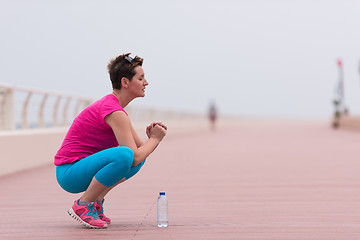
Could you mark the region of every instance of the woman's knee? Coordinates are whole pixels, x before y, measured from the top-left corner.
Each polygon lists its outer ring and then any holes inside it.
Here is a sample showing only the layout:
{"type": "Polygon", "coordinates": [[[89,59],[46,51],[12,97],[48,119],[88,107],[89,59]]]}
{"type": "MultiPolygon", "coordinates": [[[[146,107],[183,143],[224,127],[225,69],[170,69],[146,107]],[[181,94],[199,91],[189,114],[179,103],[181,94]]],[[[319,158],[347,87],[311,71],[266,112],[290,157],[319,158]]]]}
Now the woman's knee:
{"type": "Polygon", "coordinates": [[[95,178],[102,184],[108,187],[112,186],[125,177],[130,170],[132,166],[134,155],[133,151],[127,147],[115,147],[110,150],[111,156],[108,160],[108,164],[96,173],[95,178]]]}
{"type": "Polygon", "coordinates": [[[117,164],[128,167],[129,168],[132,166],[134,158],[134,153],[130,148],[123,146],[119,147],[116,147],[116,153],[112,156],[114,156],[114,160],[117,164]]]}

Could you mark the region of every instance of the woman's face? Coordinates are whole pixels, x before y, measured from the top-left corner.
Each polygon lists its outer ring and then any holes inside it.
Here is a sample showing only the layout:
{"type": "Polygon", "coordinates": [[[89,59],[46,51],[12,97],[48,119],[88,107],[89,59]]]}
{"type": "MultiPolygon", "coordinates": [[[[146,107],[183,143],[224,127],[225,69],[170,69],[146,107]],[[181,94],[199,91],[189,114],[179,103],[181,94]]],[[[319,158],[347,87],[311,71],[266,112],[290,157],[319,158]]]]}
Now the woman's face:
{"type": "Polygon", "coordinates": [[[141,66],[137,66],[134,70],[135,70],[135,74],[136,73],[132,79],[129,83],[129,85],[128,89],[134,96],[135,97],[144,97],[145,95],[145,89],[148,84],[147,80],[146,82],[144,71],[142,67],[141,66]]]}

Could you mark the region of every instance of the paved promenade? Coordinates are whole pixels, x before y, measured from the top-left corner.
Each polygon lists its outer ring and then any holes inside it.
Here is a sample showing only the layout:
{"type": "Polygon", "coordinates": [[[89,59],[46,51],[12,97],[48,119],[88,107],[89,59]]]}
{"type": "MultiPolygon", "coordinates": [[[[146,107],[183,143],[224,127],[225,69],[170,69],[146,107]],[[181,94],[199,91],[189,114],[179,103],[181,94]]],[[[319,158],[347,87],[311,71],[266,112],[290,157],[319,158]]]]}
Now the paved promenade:
{"type": "Polygon", "coordinates": [[[107,196],[105,207],[105,213],[112,218],[112,224],[106,229],[94,230],[84,228],[65,212],[79,196],[66,193],[57,184],[55,178],[55,168],[50,164],[41,168],[6,176],[0,178],[0,239],[137,239],[194,239],[238,239],[305,240],[309,239],[324,240],[360,239],[360,133],[342,130],[332,130],[329,123],[309,122],[243,122],[234,126],[221,127],[215,133],[205,130],[169,135],[149,159],[138,175],[118,187],[107,196]],[[156,224],[156,200],[159,191],[165,191],[169,201],[170,226],[165,229],[157,229],[156,224]]]}

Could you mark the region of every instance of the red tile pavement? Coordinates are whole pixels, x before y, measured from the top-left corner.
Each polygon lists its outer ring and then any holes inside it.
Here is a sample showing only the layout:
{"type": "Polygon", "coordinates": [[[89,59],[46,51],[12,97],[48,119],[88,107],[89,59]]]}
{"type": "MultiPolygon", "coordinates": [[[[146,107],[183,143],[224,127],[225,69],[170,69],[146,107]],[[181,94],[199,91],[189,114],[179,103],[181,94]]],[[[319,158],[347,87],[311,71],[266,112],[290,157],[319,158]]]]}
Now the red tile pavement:
{"type": "Polygon", "coordinates": [[[105,213],[114,221],[107,229],[95,230],[85,228],[67,215],[66,211],[78,196],[69,194],[60,189],[55,180],[54,169],[52,165],[0,178],[0,208],[1,212],[0,225],[0,239],[257,239],[272,239],[277,240],[304,239],[360,239],[360,164],[359,151],[360,133],[331,129],[328,123],[294,122],[273,122],[246,122],[230,127],[223,127],[214,133],[203,131],[169,136],[153,154],[137,176],[113,190],[106,198],[105,213]],[[156,199],[159,191],[165,191],[169,201],[170,226],[165,229],[156,228],[156,199]]]}

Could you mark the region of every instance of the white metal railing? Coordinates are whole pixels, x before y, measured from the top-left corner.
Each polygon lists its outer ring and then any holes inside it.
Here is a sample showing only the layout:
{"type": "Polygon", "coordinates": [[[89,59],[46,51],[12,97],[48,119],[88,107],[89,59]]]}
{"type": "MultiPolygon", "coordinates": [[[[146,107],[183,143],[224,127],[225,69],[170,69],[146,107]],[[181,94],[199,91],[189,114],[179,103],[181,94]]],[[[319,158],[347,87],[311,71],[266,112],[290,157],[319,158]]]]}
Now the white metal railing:
{"type": "MultiPolygon", "coordinates": [[[[93,102],[93,99],[79,96],[25,87],[13,86],[0,83],[0,130],[7,130],[51,127],[68,126],[81,110],[93,102]]],[[[201,120],[205,118],[204,114],[159,110],[153,108],[136,106],[128,106],[126,109],[133,123],[149,122],[159,120],[166,122],[175,122],[180,123],[186,121],[192,121],[201,120]]]]}
{"type": "Polygon", "coordinates": [[[78,114],[81,110],[93,101],[89,98],[81,97],[79,96],[35,89],[25,87],[13,86],[4,84],[0,84],[0,130],[12,130],[18,128],[25,129],[34,127],[39,128],[50,127],[67,126],[70,119],[78,114]],[[69,116],[70,105],[71,101],[73,104],[73,112],[72,116],[69,116]],[[45,116],[46,109],[52,111],[52,113],[45,116]],[[45,117],[50,115],[51,117],[46,122],[45,117]],[[30,121],[30,119],[35,117],[35,120],[30,121]],[[33,99],[36,102],[32,102],[33,99]]]}

